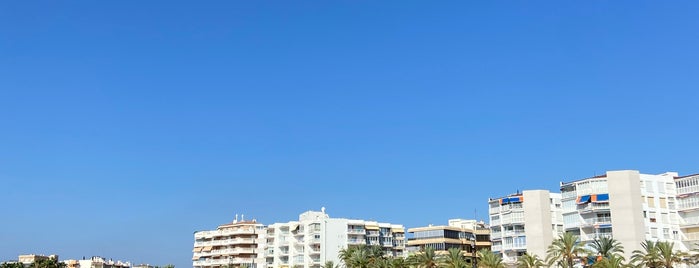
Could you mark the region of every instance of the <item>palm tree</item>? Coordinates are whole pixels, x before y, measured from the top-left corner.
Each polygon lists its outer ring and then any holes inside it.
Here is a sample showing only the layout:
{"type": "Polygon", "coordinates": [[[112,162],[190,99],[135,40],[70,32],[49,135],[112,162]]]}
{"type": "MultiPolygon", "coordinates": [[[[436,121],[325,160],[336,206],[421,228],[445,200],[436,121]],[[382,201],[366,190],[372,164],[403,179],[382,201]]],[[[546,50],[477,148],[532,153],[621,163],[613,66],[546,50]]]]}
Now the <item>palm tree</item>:
{"type": "Polygon", "coordinates": [[[501,258],[498,254],[494,254],[493,252],[488,249],[482,249],[477,252],[478,258],[478,267],[481,268],[504,268],[504,265],[501,258]]]}
{"type": "Polygon", "coordinates": [[[439,258],[436,254],[434,249],[430,247],[426,247],[416,254],[412,255],[409,262],[413,265],[418,268],[434,268],[438,267],[440,262],[439,258]]]}
{"type": "Polygon", "coordinates": [[[339,265],[337,265],[332,261],[326,261],[322,267],[323,268],[339,268],[339,265]]]}
{"type": "Polygon", "coordinates": [[[662,265],[666,268],[673,268],[673,264],[681,262],[684,255],[686,255],[682,253],[677,251],[673,252],[674,242],[656,242],[656,247],[658,251],[662,265]]]}
{"type": "Polygon", "coordinates": [[[389,263],[389,268],[408,268],[409,266],[409,265],[405,258],[399,257],[392,257],[394,258],[390,258],[387,260],[389,263]]]}
{"type": "Polygon", "coordinates": [[[617,255],[612,254],[611,256],[603,258],[603,259],[597,262],[592,265],[593,268],[627,268],[630,266],[628,265],[623,263],[625,259],[624,258],[623,256],[617,255]]]}
{"type": "Polygon", "coordinates": [[[354,246],[343,249],[340,252],[340,258],[344,264],[348,268],[368,268],[369,266],[370,260],[369,256],[368,251],[365,245],[362,245],[354,247],[354,246]]]}
{"type": "Polygon", "coordinates": [[[615,255],[623,254],[624,250],[623,246],[620,242],[613,238],[609,237],[603,237],[596,239],[591,242],[590,246],[594,251],[596,253],[601,256],[605,258],[609,258],[615,255]]]}
{"type": "Polygon", "coordinates": [[[640,266],[645,266],[649,268],[656,268],[663,267],[663,263],[661,259],[660,253],[657,247],[655,241],[647,240],[641,243],[643,250],[635,250],[632,252],[631,261],[633,263],[640,266]]]}
{"type": "Polygon", "coordinates": [[[560,235],[558,239],[554,240],[547,250],[547,259],[549,263],[560,262],[566,268],[573,268],[573,264],[574,260],[585,253],[585,249],[584,249],[582,244],[578,242],[578,237],[570,233],[565,233],[562,235],[560,235]]]}
{"type": "Polygon", "coordinates": [[[450,268],[465,268],[468,266],[467,261],[464,255],[462,250],[459,248],[449,248],[447,254],[441,258],[441,267],[450,268]]]}
{"type": "Polygon", "coordinates": [[[525,254],[519,257],[517,267],[520,268],[536,268],[544,266],[544,262],[536,255],[530,255],[529,253],[525,253],[525,254]]]}

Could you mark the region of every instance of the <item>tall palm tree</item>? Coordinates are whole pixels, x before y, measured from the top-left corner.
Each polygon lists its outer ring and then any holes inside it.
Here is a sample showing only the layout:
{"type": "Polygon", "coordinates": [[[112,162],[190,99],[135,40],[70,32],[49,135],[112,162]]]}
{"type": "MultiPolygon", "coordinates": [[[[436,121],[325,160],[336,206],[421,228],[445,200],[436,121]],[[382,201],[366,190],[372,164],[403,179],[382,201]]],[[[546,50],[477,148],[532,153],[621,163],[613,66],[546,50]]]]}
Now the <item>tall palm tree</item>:
{"type": "Polygon", "coordinates": [[[594,252],[603,257],[608,258],[612,257],[614,255],[624,254],[624,249],[622,244],[617,240],[613,238],[609,237],[602,237],[596,239],[591,242],[590,246],[594,251],[594,252]]]}
{"type": "Polygon", "coordinates": [[[451,268],[465,268],[468,266],[467,261],[464,255],[464,252],[459,248],[449,248],[447,253],[441,260],[440,267],[451,268]]]}
{"type": "Polygon", "coordinates": [[[663,263],[661,259],[660,253],[657,247],[655,241],[647,240],[641,243],[643,250],[635,250],[632,252],[631,261],[633,263],[640,266],[644,266],[650,268],[656,268],[663,267],[663,263]]]}
{"type": "Polygon", "coordinates": [[[504,268],[504,263],[503,265],[502,259],[499,255],[494,253],[488,249],[482,249],[477,252],[478,258],[478,267],[481,268],[504,268]]]}
{"type": "Polygon", "coordinates": [[[684,254],[680,252],[674,251],[673,253],[674,242],[656,242],[656,247],[658,251],[662,265],[666,268],[673,268],[673,264],[681,262],[684,254]]]}
{"type": "Polygon", "coordinates": [[[440,261],[434,249],[430,247],[425,247],[424,249],[414,255],[411,256],[410,263],[414,266],[418,268],[435,268],[439,266],[440,261]]]}
{"type": "Polygon", "coordinates": [[[344,264],[348,268],[369,268],[370,258],[367,247],[364,244],[359,246],[351,246],[345,249],[340,250],[340,258],[344,264]]]}
{"type": "Polygon", "coordinates": [[[547,259],[551,263],[562,261],[561,264],[566,268],[573,268],[573,263],[575,259],[582,255],[586,252],[582,244],[578,240],[578,236],[576,236],[571,233],[564,233],[551,243],[547,251],[548,256],[547,259]]]}
{"type": "Polygon", "coordinates": [[[517,267],[520,268],[538,268],[544,266],[544,262],[536,255],[530,255],[529,253],[525,253],[525,254],[519,257],[518,260],[517,267]]]}

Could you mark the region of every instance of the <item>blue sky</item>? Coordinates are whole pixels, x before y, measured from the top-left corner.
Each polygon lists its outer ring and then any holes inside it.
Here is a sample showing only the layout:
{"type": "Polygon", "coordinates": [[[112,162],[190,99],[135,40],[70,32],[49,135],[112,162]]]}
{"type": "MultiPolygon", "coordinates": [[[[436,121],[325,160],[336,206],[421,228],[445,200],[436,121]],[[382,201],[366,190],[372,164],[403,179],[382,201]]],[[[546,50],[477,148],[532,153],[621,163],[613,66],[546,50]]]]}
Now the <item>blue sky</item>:
{"type": "Polygon", "coordinates": [[[696,150],[699,143],[696,101],[699,97],[699,2],[693,1],[654,2],[650,1],[520,1],[511,2],[420,1],[209,1],[197,4],[174,1],[104,1],[48,2],[7,1],[0,3],[0,207],[0,261],[25,253],[57,253],[69,259],[95,255],[155,264],[171,263],[189,268],[194,230],[214,228],[240,212],[266,223],[293,220],[301,212],[326,206],[331,216],[382,220],[413,226],[445,223],[450,218],[485,217],[486,199],[529,188],[556,189],[559,181],[583,178],[616,169],[636,169],[648,174],[675,171],[684,174],[699,172],[696,150]]]}

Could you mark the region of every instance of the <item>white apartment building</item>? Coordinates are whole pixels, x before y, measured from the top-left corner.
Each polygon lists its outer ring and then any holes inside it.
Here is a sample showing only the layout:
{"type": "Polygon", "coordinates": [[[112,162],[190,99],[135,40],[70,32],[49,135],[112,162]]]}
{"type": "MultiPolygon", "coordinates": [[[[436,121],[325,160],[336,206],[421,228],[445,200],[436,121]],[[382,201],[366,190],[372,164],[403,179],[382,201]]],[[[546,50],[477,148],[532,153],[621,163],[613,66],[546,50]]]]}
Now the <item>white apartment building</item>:
{"type": "Polygon", "coordinates": [[[192,261],[194,267],[201,268],[207,268],[228,266],[253,268],[260,267],[264,267],[264,258],[262,253],[264,245],[266,233],[264,225],[258,223],[254,220],[250,221],[238,221],[236,214],[236,219],[231,223],[220,225],[216,230],[206,231],[199,231],[194,233],[195,240],[194,244],[192,261]]]}
{"type": "Polygon", "coordinates": [[[503,197],[489,199],[489,206],[490,236],[492,243],[492,252],[501,254],[504,263],[508,266],[516,265],[518,257],[527,253],[536,255],[545,259],[547,248],[556,237],[563,232],[563,224],[561,210],[561,195],[557,193],[551,193],[546,190],[527,190],[520,193],[513,194],[503,197]]]}
{"type": "MultiPolygon", "coordinates": [[[[675,184],[677,191],[676,205],[678,210],[682,239],[685,247],[689,249],[697,249],[697,243],[699,243],[699,174],[694,174],[675,178],[675,184]]],[[[669,207],[673,204],[669,202],[669,207]]]]}
{"type": "Polygon", "coordinates": [[[268,226],[266,232],[265,263],[268,267],[283,268],[294,267],[319,268],[327,261],[331,261],[340,265],[339,251],[353,245],[379,245],[383,247],[387,255],[400,256],[404,255],[405,241],[405,231],[402,225],[386,223],[380,223],[373,221],[355,220],[340,218],[330,218],[324,208],[319,211],[310,211],[300,214],[299,220],[285,223],[275,223],[268,226]]]}
{"type": "Polygon", "coordinates": [[[657,241],[666,241],[675,242],[676,250],[687,250],[681,242],[679,221],[679,217],[676,207],[676,190],[674,178],[677,177],[677,173],[670,172],[657,175],[641,174],[637,171],[629,170],[609,171],[602,175],[570,182],[561,183],[561,189],[564,227],[566,231],[580,236],[582,242],[589,242],[599,237],[610,236],[622,243],[625,248],[625,256],[628,260],[633,250],[641,249],[640,244],[647,239],[657,241]]]}

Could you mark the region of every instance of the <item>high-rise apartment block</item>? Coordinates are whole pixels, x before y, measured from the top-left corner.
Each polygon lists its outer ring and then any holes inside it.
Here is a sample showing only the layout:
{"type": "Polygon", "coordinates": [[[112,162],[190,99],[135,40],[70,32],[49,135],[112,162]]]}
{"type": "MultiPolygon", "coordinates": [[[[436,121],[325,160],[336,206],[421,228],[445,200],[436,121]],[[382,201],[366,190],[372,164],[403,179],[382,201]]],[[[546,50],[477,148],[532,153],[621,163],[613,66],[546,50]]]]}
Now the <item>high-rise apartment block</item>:
{"type": "Polygon", "coordinates": [[[675,178],[675,184],[677,193],[676,202],[668,202],[668,207],[672,208],[676,206],[678,211],[681,233],[684,246],[690,249],[696,249],[699,242],[699,174],[694,174],[675,178]]]}
{"type": "Polygon", "coordinates": [[[402,225],[370,221],[339,218],[330,218],[324,208],[319,211],[309,211],[301,214],[298,220],[282,223],[275,223],[267,226],[254,222],[235,222],[231,224],[219,226],[218,230],[195,232],[195,240],[193,261],[194,267],[205,267],[224,266],[230,264],[235,266],[288,268],[293,267],[320,268],[327,260],[340,264],[339,254],[340,250],[356,245],[376,245],[382,247],[386,255],[397,256],[403,256],[405,247],[405,230],[402,225]]]}
{"type": "Polygon", "coordinates": [[[646,240],[675,242],[676,250],[686,250],[681,240],[678,212],[676,208],[676,193],[675,178],[678,174],[670,172],[657,175],[641,174],[637,171],[623,170],[621,171],[609,171],[602,175],[570,182],[561,183],[561,188],[564,225],[567,232],[571,232],[579,236],[583,242],[589,242],[597,238],[607,236],[613,237],[624,245],[627,260],[633,250],[640,249],[642,242],[646,240]]]}
{"type": "Polygon", "coordinates": [[[257,267],[259,263],[264,263],[264,260],[259,253],[263,250],[264,241],[266,233],[265,227],[254,220],[250,221],[238,221],[236,215],[236,219],[231,223],[220,225],[216,230],[206,231],[199,231],[194,234],[195,239],[193,251],[193,266],[202,268],[223,266],[228,265],[236,266],[257,267]]]}
{"type": "Polygon", "coordinates": [[[563,231],[563,226],[561,210],[561,195],[544,190],[529,190],[502,197],[489,199],[489,214],[492,245],[492,251],[501,255],[504,263],[511,265],[517,262],[518,257],[526,253],[535,254],[543,258],[545,256],[548,245],[563,231]]]}

